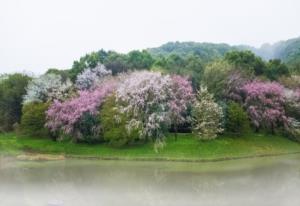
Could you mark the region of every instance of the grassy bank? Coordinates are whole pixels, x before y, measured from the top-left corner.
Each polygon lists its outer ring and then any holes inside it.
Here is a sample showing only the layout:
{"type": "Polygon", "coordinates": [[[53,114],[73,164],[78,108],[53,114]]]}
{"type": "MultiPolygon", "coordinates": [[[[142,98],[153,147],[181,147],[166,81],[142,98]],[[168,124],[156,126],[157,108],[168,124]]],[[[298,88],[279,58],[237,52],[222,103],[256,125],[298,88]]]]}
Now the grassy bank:
{"type": "Polygon", "coordinates": [[[296,153],[300,152],[300,144],[289,140],[283,137],[258,134],[250,134],[237,138],[233,138],[229,136],[221,137],[215,140],[204,142],[196,140],[192,134],[179,134],[177,142],[172,135],[168,135],[166,147],[157,154],[153,149],[153,145],[149,143],[144,145],[129,146],[120,148],[114,148],[108,145],[102,144],[93,145],[83,144],[75,144],[67,142],[56,142],[46,139],[27,137],[18,137],[13,133],[0,135],[0,154],[9,155],[19,155],[29,153],[51,154],[64,155],[68,157],[95,158],[104,159],[148,160],[165,160],[198,161],[205,161],[216,160],[233,159],[247,157],[263,156],[296,153]]]}

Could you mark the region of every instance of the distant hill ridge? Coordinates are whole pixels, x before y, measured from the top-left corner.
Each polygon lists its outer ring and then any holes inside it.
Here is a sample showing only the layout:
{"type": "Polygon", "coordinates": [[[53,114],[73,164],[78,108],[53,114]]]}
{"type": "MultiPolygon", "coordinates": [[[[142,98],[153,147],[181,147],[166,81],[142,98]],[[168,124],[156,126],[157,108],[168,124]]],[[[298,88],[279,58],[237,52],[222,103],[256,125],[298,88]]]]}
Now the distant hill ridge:
{"type": "Polygon", "coordinates": [[[188,42],[169,42],[160,46],[161,47],[151,48],[147,49],[152,55],[157,56],[161,55],[166,56],[173,54],[183,56],[187,56],[192,54],[200,56],[203,59],[208,61],[217,58],[221,57],[227,52],[233,50],[250,50],[259,56],[266,60],[271,59],[280,59],[284,62],[290,64],[300,64],[300,37],[284,41],[280,41],[276,43],[272,44],[264,44],[259,48],[257,48],[246,45],[231,46],[227,44],[223,43],[210,43],[188,42]]]}

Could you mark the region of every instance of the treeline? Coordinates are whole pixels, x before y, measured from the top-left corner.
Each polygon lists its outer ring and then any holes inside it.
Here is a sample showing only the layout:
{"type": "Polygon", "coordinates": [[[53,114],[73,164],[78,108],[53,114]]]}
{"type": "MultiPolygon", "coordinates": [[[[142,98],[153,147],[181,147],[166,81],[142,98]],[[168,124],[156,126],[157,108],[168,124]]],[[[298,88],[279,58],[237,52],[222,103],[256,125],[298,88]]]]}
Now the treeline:
{"type": "Polygon", "coordinates": [[[0,79],[0,129],[4,132],[15,130],[28,135],[49,137],[55,140],[68,139],[77,142],[107,142],[117,146],[137,142],[154,141],[156,146],[164,146],[165,132],[193,132],[201,139],[212,139],[225,132],[239,136],[252,130],[258,132],[280,133],[296,140],[300,140],[300,76],[286,64],[277,59],[266,61],[249,51],[227,50],[226,44],[221,53],[213,55],[192,53],[181,55],[175,53],[154,55],[145,50],[141,51],[134,51],[124,54],[101,50],[84,56],[74,63],[71,69],[67,70],[49,69],[45,74],[35,78],[22,74],[2,75],[0,79]]]}
{"type": "Polygon", "coordinates": [[[187,75],[191,77],[194,85],[199,86],[202,73],[207,65],[215,61],[224,59],[235,66],[248,71],[257,76],[265,77],[271,80],[277,80],[278,77],[293,74],[298,74],[299,70],[297,66],[290,66],[284,63],[279,59],[272,59],[267,62],[250,51],[239,51],[226,45],[207,44],[207,49],[203,49],[203,43],[198,52],[198,49],[192,50],[189,46],[186,52],[179,52],[181,47],[185,48],[184,43],[179,43],[169,49],[166,50],[167,44],[162,46],[164,52],[157,51],[154,49],[139,51],[132,51],[127,54],[122,54],[112,51],[107,51],[101,50],[97,52],[93,52],[82,57],[78,60],[74,62],[72,68],[68,70],[49,69],[46,73],[53,73],[61,75],[65,78],[70,78],[73,82],[76,80],[76,76],[86,68],[92,68],[99,64],[102,64],[115,75],[121,72],[126,72],[130,70],[154,70],[169,73],[187,75]]]}
{"type": "Polygon", "coordinates": [[[204,63],[213,60],[217,58],[222,58],[227,52],[235,50],[240,51],[245,51],[250,50],[256,55],[267,61],[271,59],[279,59],[283,62],[292,70],[300,72],[300,37],[298,38],[290,39],[285,41],[281,41],[273,44],[264,44],[259,48],[257,48],[245,45],[235,46],[230,46],[226,44],[201,43],[193,42],[170,42],[163,45],[159,47],[155,48],[147,49],[151,54],[155,56],[168,56],[172,54],[178,55],[182,57],[192,55],[196,55],[200,57],[204,63]]]}

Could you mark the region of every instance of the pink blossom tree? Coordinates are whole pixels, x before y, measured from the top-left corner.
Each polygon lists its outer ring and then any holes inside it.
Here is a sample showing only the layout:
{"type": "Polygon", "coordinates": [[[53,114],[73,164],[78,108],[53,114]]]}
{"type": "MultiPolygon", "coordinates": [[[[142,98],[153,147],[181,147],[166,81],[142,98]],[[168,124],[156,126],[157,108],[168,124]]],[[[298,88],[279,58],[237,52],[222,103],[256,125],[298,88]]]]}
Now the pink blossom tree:
{"type": "Polygon", "coordinates": [[[171,90],[170,99],[168,102],[169,111],[170,115],[170,118],[174,127],[175,135],[175,139],[177,139],[177,135],[178,125],[186,122],[190,120],[191,119],[187,117],[187,110],[190,105],[193,104],[194,100],[194,95],[191,83],[188,79],[187,77],[183,77],[178,75],[173,75],[171,78],[171,90]]]}
{"type": "Polygon", "coordinates": [[[264,82],[254,81],[247,84],[242,87],[242,91],[245,95],[244,104],[246,108],[253,125],[255,126],[256,130],[263,128],[270,129],[274,134],[274,129],[278,126],[286,124],[287,118],[285,114],[284,105],[285,101],[284,94],[284,87],[278,83],[274,82],[264,82]]]}
{"type": "Polygon", "coordinates": [[[50,107],[47,112],[47,121],[46,126],[53,132],[57,132],[62,130],[66,134],[73,135],[73,138],[78,138],[75,124],[86,114],[95,115],[98,113],[100,106],[105,99],[107,95],[108,95],[116,88],[116,84],[113,80],[102,83],[95,89],[91,91],[86,90],[84,91],[79,91],[79,96],[75,98],[62,102],[56,100],[50,107]]]}
{"type": "Polygon", "coordinates": [[[250,78],[248,74],[247,78],[244,73],[240,72],[241,71],[234,70],[233,72],[232,70],[226,79],[225,86],[223,90],[224,92],[224,96],[227,100],[231,100],[237,102],[242,103],[243,100],[241,94],[242,89],[244,85],[250,82],[251,82],[251,75],[250,78]]]}

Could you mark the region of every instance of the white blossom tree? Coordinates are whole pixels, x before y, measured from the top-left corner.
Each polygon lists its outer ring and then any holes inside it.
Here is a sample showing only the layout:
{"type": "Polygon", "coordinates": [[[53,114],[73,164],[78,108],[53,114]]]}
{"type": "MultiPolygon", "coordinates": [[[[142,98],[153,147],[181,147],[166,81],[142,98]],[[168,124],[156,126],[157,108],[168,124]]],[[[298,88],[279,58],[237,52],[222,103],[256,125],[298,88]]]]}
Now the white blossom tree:
{"type": "Polygon", "coordinates": [[[164,76],[159,73],[153,72],[144,71],[140,72],[134,72],[127,77],[119,86],[116,92],[117,102],[126,102],[120,105],[120,111],[129,113],[133,114],[133,118],[127,123],[127,130],[130,131],[136,128],[142,128],[140,132],[140,138],[152,138],[155,142],[155,146],[159,147],[163,146],[164,142],[164,135],[163,131],[170,123],[170,119],[168,109],[168,101],[171,91],[171,79],[169,75],[164,76]]]}
{"type": "Polygon", "coordinates": [[[86,90],[94,88],[98,85],[102,83],[104,79],[108,78],[106,77],[111,77],[112,73],[109,69],[108,71],[103,64],[99,64],[94,68],[89,68],[85,69],[82,73],[77,76],[76,83],[76,87],[80,90],[86,90]]]}
{"type": "Polygon", "coordinates": [[[26,88],[27,93],[23,98],[23,102],[24,104],[32,102],[47,102],[55,100],[55,99],[60,100],[66,99],[72,89],[72,84],[70,80],[63,81],[61,76],[60,75],[52,74],[44,74],[46,75],[42,75],[39,77],[34,79],[28,84],[27,89],[26,88]]]}
{"type": "Polygon", "coordinates": [[[193,117],[193,132],[197,135],[199,139],[206,140],[215,139],[217,136],[217,134],[222,132],[223,130],[221,122],[223,117],[223,115],[222,108],[216,103],[214,101],[213,95],[208,92],[207,89],[202,87],[198,93],[197,98],[197,100],[194,105],[192,113],[193,117]]]}

